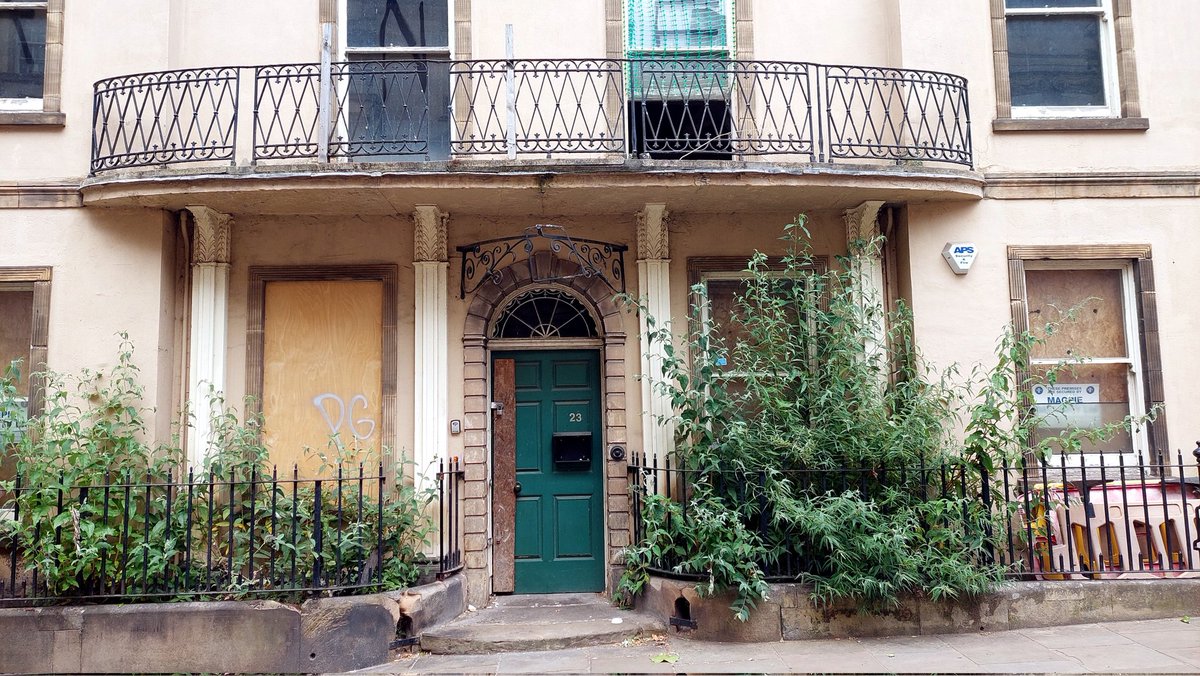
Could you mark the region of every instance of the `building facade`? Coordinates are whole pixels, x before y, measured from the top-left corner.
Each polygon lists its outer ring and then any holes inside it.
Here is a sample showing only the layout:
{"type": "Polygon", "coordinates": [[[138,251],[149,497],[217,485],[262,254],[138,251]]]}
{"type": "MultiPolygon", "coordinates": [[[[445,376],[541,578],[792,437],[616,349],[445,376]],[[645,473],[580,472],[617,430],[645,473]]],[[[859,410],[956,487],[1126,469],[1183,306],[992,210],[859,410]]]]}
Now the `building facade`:
{"type": "MultiPolygon", "coordinates": [[[[693,284],[705,284],[720,313],[751,253],[783,254],[782,226],[807,213],[814,255],[832,265],[855,238],[884,238],[863,284],[886,300],[909,303],[920,348],[935,365],[987,363],[1005,326],[1038,327],[1061,309],[1099,298],[1074,328],[1039,349],[1032,369],[1085,352],[1090,360],[1065,385],[1079,390],[1078,425],[1160,410],[1155,421],[1086,454],[1154,458],[1194,439],[1200,368],[1195,356],[1198,239],[1189,235],[1200,221],[1200,48],[1189,31],[1196,9],[1186,0],[558,0],[152,0],[0,2],[0,358],[66,371],[111,363],[119,331],[129,332],[161,439],[211,388],[265,416],[264,436],[277,463],[316,468],[301,448],[322,446],[331,434],[395,459],[412,459],[416,482],[440,460],[458,457],[466,466],[462,526],[471,602],[505,591],[610,591],[630,536],[627,463],[633,453],[662,457],[671,449],[671,431],[655,422],[669,407],[638,374],[652,371],[656,349],[645,340],[646,320],[615,296],[640,297],[655,318],[686,324],[693,284]],[[970,267],[959,275],[942,251],[970,267]]],[[[200,414],[185,438],[191,461],[204,458],[210,431],[200,414]]],[[[37,387],[26,378],[31,410],[39,407],[37,387]]]]}

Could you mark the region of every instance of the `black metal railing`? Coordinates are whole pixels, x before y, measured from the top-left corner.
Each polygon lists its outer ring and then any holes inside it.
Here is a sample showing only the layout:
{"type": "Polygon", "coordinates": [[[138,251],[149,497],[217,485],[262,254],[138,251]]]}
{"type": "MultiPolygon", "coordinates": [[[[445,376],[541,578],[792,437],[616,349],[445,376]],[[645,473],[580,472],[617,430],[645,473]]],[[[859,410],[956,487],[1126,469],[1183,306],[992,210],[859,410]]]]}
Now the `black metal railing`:
{"type": "Polygon", "coordinates": [[[438,491],[438,520],[437,524],[439,549],[437,579],[444,579],[462,570],[463,566],[460,499],[462,483],[465,479],[465,472],[456,456],[450,462],[439,460],[439,470],[436,476],[438,491]]]}
{"type": "Polygon", "coordinates": [[[95,83],[91,172],[199,161],[254,163],[282,160],[425,161],[469,157],[505,156],[510,159],[570,155],[659,159],[742,159],[770,156],[782,161],[826,163],[841,160],[881,160],[896,163],[934,162],[973,166],[966,79],[934,71],[773,61],[713,60],[542,59],[453,61],[415,60],[334,62],[325,69],[318,63],[196,69],[122,76],[95,83]]]}
{"type": "Polygon", "coordinates": [[[342,594],[377,590],[392,583],[387,573],[398,559],[442,579],[462,569],[458,503],[463,473],[457,460],[439,467],[433,499],[438,542],[438,560],[431,561],[421,552],[426,534],[427,498],[388,486],[382,467],[341,469],[329,478],[302,479],[294,466],[289,476],[261,475],[255,470],[231,479],[193,472],[142,477],[107,474],[93,485],[54,483],[29,486],[19,476],[0,490],[0,607],[61,600],[126,601],[273,595],[289,598],[324,593],[342,594]]]}
{"type": "MultiPolygon", "coordinates": [[[[768,482],[787,481],[794,496],[816,497],[851,493],[889,509],[897,493],[955,500],[963,512],[947,517],[943,527],[963,529],[964,540],[984,543],[974,555],[980,564],[1001,564],[1012,579],[1086,579],[1200,577],[1200,479],[1188,477],[1182,453],[1172,462],[1125,462],[1125,458],[1089,460],[1060,456],[1050,463],[1002,463],[992,468],[958,459],[914,466],[867,464],[834,468],[718,472],[677,467],[640,458],[630,465],[635,542],[644,542],[651,527],[660,532],[673,532],[669,525],[647,522],[646,495],[661,494],[680,507],[666,518],[688,520],[695,488],[702,483],[738,506],[745,525],[775,554],[756,563],[770,581],[795,581],[822,564],[806,558],[785,532],[775,527],[768,482]]],[[[668,554],[655,559],[649,567],[660,575],[691,579],[705,576],[702,572],[681,569],[682,558],[668,554]]]]}
{"type": "Polygon", "coordinates": [[[209,160],[236,160],[241,69],[235,66],[145,73],[101,80],[95,83],[93,105],[92,172],[124,167],[147,166],[209,160]]]}

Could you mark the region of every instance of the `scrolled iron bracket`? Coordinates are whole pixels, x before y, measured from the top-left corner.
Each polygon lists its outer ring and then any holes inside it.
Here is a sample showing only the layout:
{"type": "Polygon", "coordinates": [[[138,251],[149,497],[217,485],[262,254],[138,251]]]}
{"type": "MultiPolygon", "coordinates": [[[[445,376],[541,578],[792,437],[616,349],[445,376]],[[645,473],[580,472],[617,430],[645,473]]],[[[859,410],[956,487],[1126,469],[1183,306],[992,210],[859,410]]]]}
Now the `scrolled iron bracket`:
{"type": "Polygon", "coordinates": [[[624,253],[629,249],[627,245],[570,237],[561,225],[539,224],[524,229],[521,235],[487,240],[455,247],[461,255],[460,299],[477,290],[489,280],[498,285],[503,284],[503,271],[508,265],[524,261],[528,263],[531,280],[535,282],[563,281],[579,277],[600,279],[615,293],[625,293],[624,253]],[[535,264],[535,254],[544,251],[578,265],[578,271],[568,275],[554,275],[540,274],[535,264]]]}

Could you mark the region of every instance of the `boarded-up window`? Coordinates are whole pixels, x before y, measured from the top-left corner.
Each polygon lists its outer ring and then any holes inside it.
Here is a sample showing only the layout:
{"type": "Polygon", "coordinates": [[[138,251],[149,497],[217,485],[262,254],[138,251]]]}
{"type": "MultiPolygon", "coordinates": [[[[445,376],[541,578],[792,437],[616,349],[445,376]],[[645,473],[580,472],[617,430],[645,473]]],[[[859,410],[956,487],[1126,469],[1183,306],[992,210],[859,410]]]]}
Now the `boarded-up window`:
{"type": "Polygon", "coordinates": [[[270,450],[272,461],[284,468],[298,463],[302,475],[313,476],[322,468],[321,452],[332,455],[336,446],[358,450],[357,456],[377,460],[382,449],[383,417],[383,368],[384,282],[376,280],[267,281],[264,292],[262,407],[264,419],[264,441],[270,450]]]}
{"type": "MultiPolygon", "coordinates": [[[[23,267],[19,268],[0,268],[0,375],[15,363],[18,370],[18,376],[15,380],[15,397],[11,392],[0,410],[0,428],[4,433],[1,438],[11,440],[17,438],[24,426],[26,417],[40,412],[43,395],[39,372],[46,369],[51,269],[41,267],[23,267]]],[[[0,480],[12,478],[14,471],[14,461],[0,449],[0,480]]]]}
{"type": "MultiPolygon", "coordinates": [[[[1072,429],[1093,429],[1145,413],[1139,378],[1141,369],[1132,268],[1128,263],[1098,261],[1045,264],[1027,263],[1025,275],[1029,327],[1032,334],[1043,340],[1031,353],[1032,393],[1040,421],[1034,441],[1072,429]]],[[[1144,445],[1136,431],[1119,431],[1108,440],[1084,441],[1082,453],[1136,453],[1144,445]]]]}
{"type": "Polygon", "coordinates": [[[33,308],[34,293],[32,283],[0,284],[0,372],[14,362],[19,362],[20,377],[17,384],[20,391],[27,392],[28,387],[29,359],[32,336],[33,308]]]}

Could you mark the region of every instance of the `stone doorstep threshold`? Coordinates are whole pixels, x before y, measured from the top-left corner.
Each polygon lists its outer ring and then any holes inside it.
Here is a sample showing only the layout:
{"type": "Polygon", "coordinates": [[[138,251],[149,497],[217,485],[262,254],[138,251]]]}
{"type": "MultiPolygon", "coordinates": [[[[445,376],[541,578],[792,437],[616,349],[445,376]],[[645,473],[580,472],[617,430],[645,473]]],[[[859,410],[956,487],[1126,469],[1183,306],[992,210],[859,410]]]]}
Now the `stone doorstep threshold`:
{"type": "Polygon", "coordinates": [[[809,600],[810,586],[797,584],[772,584],[769,599],[759,603],[747,622],[738,622],[729,606],[735,597],[732,592],[709,598],[700,598],[693,583],[652,576],[638,602],[638,610],[668,625],[684,611],[695,628],[681,631],[679,635],[707,641],[750,642],[858,637],[904,636],[995,631],[1059,626],[1069,624],[1200,616],[1200,578],[1170,578],[1123,580],[1077,580],[1012,582],[992,593],[977,597],[935,601],[914,597],[905,598],[895,609],[876,614],[862,613],[854,603],[847,602],[824,608],[814,606],[809,600]]]}
{"type": "Polygon", "coordinates": [[[390,647],[400,634],[412,636],[461,615],[466,609],[465,585],[461,575],[447,580],[399,591],[369,595],[310,599],[298,607],[271,601],[210,601],[115,605],[67,606],[0,609],[0,673],[115,673],[146,672],[283,673],[342,672],[384,664],[391,658],[390,647]]]}
{"type": "Polygon", "coordinates": [[[607,597],[601,594],[528,594],[495,596],[487,608],[467,613],[458,619],[421,633],[420,646],[422,650],[437,654],[482,654],[555,650],[613,644],[651,633],[664,631],[666,624],[644,613],[634,612],[613,607],[607,597]]]}

